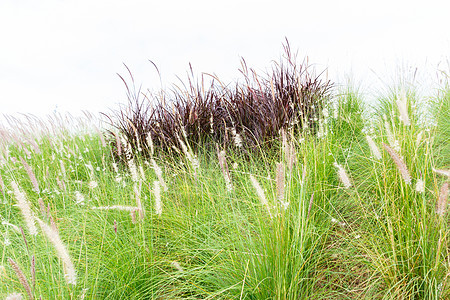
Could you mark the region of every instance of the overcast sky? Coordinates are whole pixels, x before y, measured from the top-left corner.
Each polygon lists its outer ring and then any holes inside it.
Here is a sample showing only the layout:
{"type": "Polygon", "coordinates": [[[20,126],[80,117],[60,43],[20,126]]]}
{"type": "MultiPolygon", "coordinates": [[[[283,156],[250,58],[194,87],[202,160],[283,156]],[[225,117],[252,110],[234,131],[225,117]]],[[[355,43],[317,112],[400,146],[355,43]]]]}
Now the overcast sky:
{"type": "Polygon", "coordinates": [[[448,1],[406,1],[384,0],[373,1],[351,0],[285,1],[263,1],[228,0],[224,1],[178,0],[137,1],[93,0],[0,0],[0,114],[20,112],[42,115],[56,110],[76,112],[82,109],[93,111],[106,111],[126,101],[125,88],[116,73],[127,75],[123,62],[132,70],[136,82],[145,89],[158,90],[161,86],[157,73],[148,60],[152,60],[161,72],[163,89],[177,82],[176,75],[185,78],[189,62],[193,65],[194,73],[214,73],[228,82],[239,75],[240,57],[244,57],[249,65],[260,71],[269,68],[272,60],[278,60],[282,52],[282,45],[287,36],[293,50],[298,50],[299,58],[308,57],[319,71],[327,68],[331,79],[344,83],[349,76],[357,84],[369,86],[376,84],[377,76],[384,80],[396,76],[400,68],[404,73],[415,67],[432,77],[441,69],[447,70],[450,51],[450,6],[448,1]]]}

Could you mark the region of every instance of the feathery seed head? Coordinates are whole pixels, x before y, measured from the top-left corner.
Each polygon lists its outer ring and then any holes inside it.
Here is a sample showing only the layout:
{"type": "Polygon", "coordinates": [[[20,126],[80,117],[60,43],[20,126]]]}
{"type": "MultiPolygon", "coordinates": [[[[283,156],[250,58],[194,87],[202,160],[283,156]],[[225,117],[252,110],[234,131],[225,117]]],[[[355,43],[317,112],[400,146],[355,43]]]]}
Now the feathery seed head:
{"type": "Polygon", "coordinates": [[[17,201],[17,205],[21,211],[21,212],[23,216],[29,232],[32,236],[37,234],[37,229],[35,225],[33,213],[30,206],[25,193],[21,191],[19,187],[15,181],[12,181],[11,184],[12,187],[17,201]]]}
{"type": "Polygon", "coordinates": [[[40,226],[43,232],[48,239],[53,245],[55,249],[58,256],[63,264],[63,268],[66,281],[69,284],[76,285],[76,278],[77,280],[76,270],[73,264],[72,260],[66,247],[62,241],[59,235],[58,231],[48,225],[44,222],[38,218],[36,219],[40,226]]]}
{"type": "Polygon", "coordinates": [[[382,157],[380,151],[377,146],[373,140],[371,136],[367,135],[366,134],[366,139],[373,155],[376,159],[380,160],[382,157]]]}
{"type": "Polygon", "coordinates": [[[344,168],[336,162],[335,161],[333,165],[338,169],[338,176],[340,180],[344,186],[345,188],[349,188],[352,185],[349,177],[346,172],[344,168]]]}
{"type": "Polygon", "coordinates": [[[436,212],[438,215],[443,217],[445,215],[447,208],[448,191],[449,187],[449,182],[445,182],[442,186],[440,190],[440,192],[438,200],[436,207],[436,212]]]}
{"type": "Polygon", "coordinates": [[[403,179],[406,184],[411,184],[411,177],[406,165],[403,160],[397,152],[393,149],[387,145],[383,143],[383,146],[385,149],[389,154],[400,172],[403,179]]]}

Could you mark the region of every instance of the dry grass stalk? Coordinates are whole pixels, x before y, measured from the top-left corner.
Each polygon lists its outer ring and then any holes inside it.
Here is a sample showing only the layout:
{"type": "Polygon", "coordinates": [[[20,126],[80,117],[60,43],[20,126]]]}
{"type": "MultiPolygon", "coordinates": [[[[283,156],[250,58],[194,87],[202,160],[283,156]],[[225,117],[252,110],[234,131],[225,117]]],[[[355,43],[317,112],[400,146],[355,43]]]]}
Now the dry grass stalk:
{"type": "Polygon", "coordinates": [[[154,154],[154,146],[151,134],[151,132],[148,132],[147,137],[147,145],[149,146],[150,150],[150,155],[153,156],[154,154]]]}
{"type": "Polygon", "coordinates": [[[38,182],[34,173],[32,169],[28,163],[21,157],[19,157],[30,179],[32,183],[33,187],[33,191],[36,191],[34,192],[39,193],[40,191],[38,182]]]}
{"type": "Polygon", "coordinates": [[[122,148],[121,144],[122,146],[121,140],[119,136],[116,132],[112,131],[111,131],[113,134],[116,140],[116,143],[117,153],[119,157],[122,155],[122,148]]]}
{"type": "Polygon", "coordinates": [[[406,126],[410,126],[411,124],[408,114],[407,101],[407,99],[406,92],[402,89],[399,96],[397,101],[396,102],[400,115],[400,119],[404,124],[406,126]]]}
{"type": "Polygon", "coordinates": [[[373,140],[371,136],[367,135],[366,134],[366,139],[373,155],[376,159],[380,160],[382,157],[381,153],[376,144],[373,140]]]}
{"type": "Polygon", "coordinates": [[[160,181],[161,186],[163,187],[164,191],[168,191],[168,188],[162,176],[162,169],[157,165],[156,161],[152,158],[151,160],[152,166],[157,176],[159,181],[160,181]]]}
{"type": "Polygon", "coordinates": [[[350,188],[352,185],[350,179],[345,170],[341,165],[337,164],[337,162],[335,162],[334,165],[338,170],[338,176],[340,180],[344,186],[346,188],[350,188]]]}
{"type": "Polygon", "coordinates": [[[411,178],[408,170],[406,165],[403,160],[396,151],[387,145],[383,143],[383,146],[385,149],[389,154],[396,165],[403,179],[406,184],[411,184],[411,178]]]}
{"type": "Polygon", "coordinates": [[[139,177],[136,165],[133,158],[130,158],[127,162],[131,176],[132,180],[135,182],[139,181],[139,177]]]}
{"type": "Polygon", "coordinates": [[[253,186],[254,187],[261,202],[266,208],[268,212],[270,217],[272,218],[272,213],[271,215],[269,204],[266,198],[264,191],[257,180],[256,179],[253,175],[250,175],[250,179],[253,186]]]}
{"type": "Polygon", "coordinates": [[[282,148],[287,166],[290,173],[292,170],[293,166],[296,162],[297,157],[293,142],[288,142],[286,131],[283,129],[282,131],[281,129],[282,139],[282,148]]]}
{"type": "Polygon", "coordinates": [[[53,244],[58,256],[63,264],[63,268],[66,282],[69,284],[76,285],[76,278],[77,280],[76,270],[74,266],[71,258],[68,251],[65,246],[60,237],[58,231],[48,225],[44,222],[38,218],[36,218],[43,232],[47,237],[49,241],[53,244]]]}
{"type": "Polygon", "coordinates": [[[445,182],[442,186],[440,190],[440,192],[438,200],[436,207],[436,212],[438,215],[443,217],[445,215],[447,208],[448,191],[449,187],[449,182],[445,182]]]}
{"type": "Polygon", "coordinates": [[[154,181],[154,187],[153,192],[155,196],[155,213],[159,216],[163,215],[162,214],[162,206],[161,197],[160,182],[158,181],[154,181]]]}
{"type": "Polygon", "coordinates": [[[8,258],[8,261],[12,267],[19,281],[25,290],[27,294],[29,299],[32,300],[33,298],[32,291],[27,279],[26,278],[23,272],[18,265],[12,258],[8,258]]]}
{"type": "Polygon", "coordinates": [[[2,221],[1,224],[4,225],[9,226],[14,229],[17,233],[21,233],[21,228],[20,228],[17,226],[13,224],[6,221],[2,221]]]}
{"type": "Polygon", "coordinates": [[[133,189],[135,194],[136,202],[139,214],[141,220],[143,220],[145,215],[144,212],[144,211],[140,197],[140,194],[142,182],[139,182],[139,189],[136,182],[133,187],[133,189]]]}
{"type": "Polygon", "coordinates": [[[227,191],[231,192],[233,190],[233,186],[232,184],[228,166],[226,159],[226,154],[224,150],[220,151],[217,147],[218,154],[218,158],[219,164],[225,180],[227,191]]]}
{"type": "Polygon", "coordinates": [[[284,199],[285,189],[285,173],[284,164],[280,162],[281,163],[277,163],[276,176],[277,200],[278,199],[281,203],[284,199]]]}
{"type": "Polygon", "coordinates": [[[19,187],[15,181],[12,181],[11,184],[12,187],[18,204],[17,205],[21,211],[21,212],[23,216],[29,232],[32,236],[37,234],[37,229],[35,225],[33,213],[30,206],[25,193],[21,191],[19,187]]]}

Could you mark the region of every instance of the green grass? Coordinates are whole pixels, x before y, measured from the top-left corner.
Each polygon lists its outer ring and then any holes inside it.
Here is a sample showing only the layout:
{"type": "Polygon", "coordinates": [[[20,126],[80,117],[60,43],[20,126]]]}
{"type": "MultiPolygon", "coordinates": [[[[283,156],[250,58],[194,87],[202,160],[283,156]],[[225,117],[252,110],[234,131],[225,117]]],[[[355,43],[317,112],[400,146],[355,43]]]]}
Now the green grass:
{"type": "Polygon", "coordinates": [[[347,90],[335,97],[321,123],[322,129],[317,136],[306,132],[286,134],[295,151],[295,162],[291,170],[281,136],[268,151],[263,145],[256,154],[243,156],[237,149],[225,153],[233,189],[229,191],[214,148],[198,147],[199,169],[194,168],[185,156],[160,154],[154,158],[169,189],[161,188],[162,215],[156,214],[154,182],[159,179],[150,161],[135,159],[139,176],[138,182],[134,182],[127,165],[118,163],[118,171],[113,166],[115,157],[96,131],[73,134],[67,131],[10,142],[1,147],[0,173],[4,186],[1,194],[0,257],[0,299],[16,292],[27,298],[27,292],[7,258],[14,259],[31,287],[31,298],[40,299],[110,299],[448,299],[450,295],[449,274],[449,214],[436,214],[436,204],[443,185],[449,178],[432,171],[450,169],[450,90],[444,89],[430,104],[426,117],[417,107],[421,100],[410,90],[407,94],[407,106],[411,124],[407,126],[399,117],[397,92],[382,98],[371,116],[362,98],[356,91],[347,90]],[[64,261],[36,222],[38,235],[31,235],[10,184],[15,181],[28,199],[33,215],[50,225],[52,219],[76,269],[76,285],[66,282],[64,261]],[[396,150],[411,176],[411,182],[405,182],[398,165],[384,147],[383,143],[396,150]],[[145,212],[141,220],[139,211],[103,210],[93,208],[116,205],[137,207],[135,189],[145,212]],[[283,167],[284,196],[278,199],[277,166],[280,162],[283,167]],[[21,157],[30,165],[37,179],[40,191],[36,192],[21,157]],[[262,202],[250,179],[252,174],[264,191],[267,204],[262,202]],[[351,186],[347,188],[340,180],[336,163],[347,172],[351,186]],[[368,134],[380,150],[381,158],[376,157],[367,143],[368,134]],[[424,184],[424,191],[416,191],[420,179],[424,184]],[[45,211],[41,210],[39,199],[46,205],[45,211]],[[37,142],[38,148],[28,141],[32,138],[37,142]]]}

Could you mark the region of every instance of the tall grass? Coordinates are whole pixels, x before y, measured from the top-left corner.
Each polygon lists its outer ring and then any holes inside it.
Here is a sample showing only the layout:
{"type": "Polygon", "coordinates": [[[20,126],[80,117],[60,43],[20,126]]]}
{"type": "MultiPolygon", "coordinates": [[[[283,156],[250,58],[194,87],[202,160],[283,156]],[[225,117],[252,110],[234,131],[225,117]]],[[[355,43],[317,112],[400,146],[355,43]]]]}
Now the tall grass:
{"type": "MultiPolygon", "coordinates": [[[[434,99],[426,119],[417,110],[418,97],[411,89],[402,94],[400,89],[381,99],[370,116],[363,97],[356,91],[348,89],[322,99],[323,94],[315,95],[324,101],[313,124],[300,123],[295,126],[256,125],[238,118],[224,123],[208,116],[203,131],[217,131],[217,136],[194,138],[199,132],[189,126],[198,124],[202,108],[194,108],[192,125],[187,116],[183,129],[162,126],[160,133],[143,121],[142,116],[159,110],[135,107],[136,120],[125,111],[118,131],[111,129],[108,141],[96,128],[78,133],[60,129],[37,120],[29,128],[46,127],[38,135],[33,131],[2,129],[5,138],[0,151],[0,245],[2,249],[0,261],[0,298],[53,299],[446,299],[450,297],[449,274],[448,172],[450,168],[448,143],[449,93],[445,88],[434,99]],[[241,134],[242,148],[232,139],[241,134]],[[164,146],[169,136],[175,140],[164,146]]],[[[275,98],[274,102],[256,107],[263,112],[271,109],[299,91],[286,89],[294,79],[279,65],[263,85],[261,78],[231,92],[236,105],[275,98]],[[245,98],[248,93],[256,93],[256,98],[245,98]]],[[[9,119],[12,127],[27,128],[20,120],[9,119]]],[[[181,111],[189,106],[182,101],[192,96],[179,96],[181,111]]],[[[204,100],[215,98],[198,87],[204,100]]],[[[241,117],[250,119],[248,106],[241,117]]],[[[208,101],[188,104],[204,106],[208,101]]]]}

